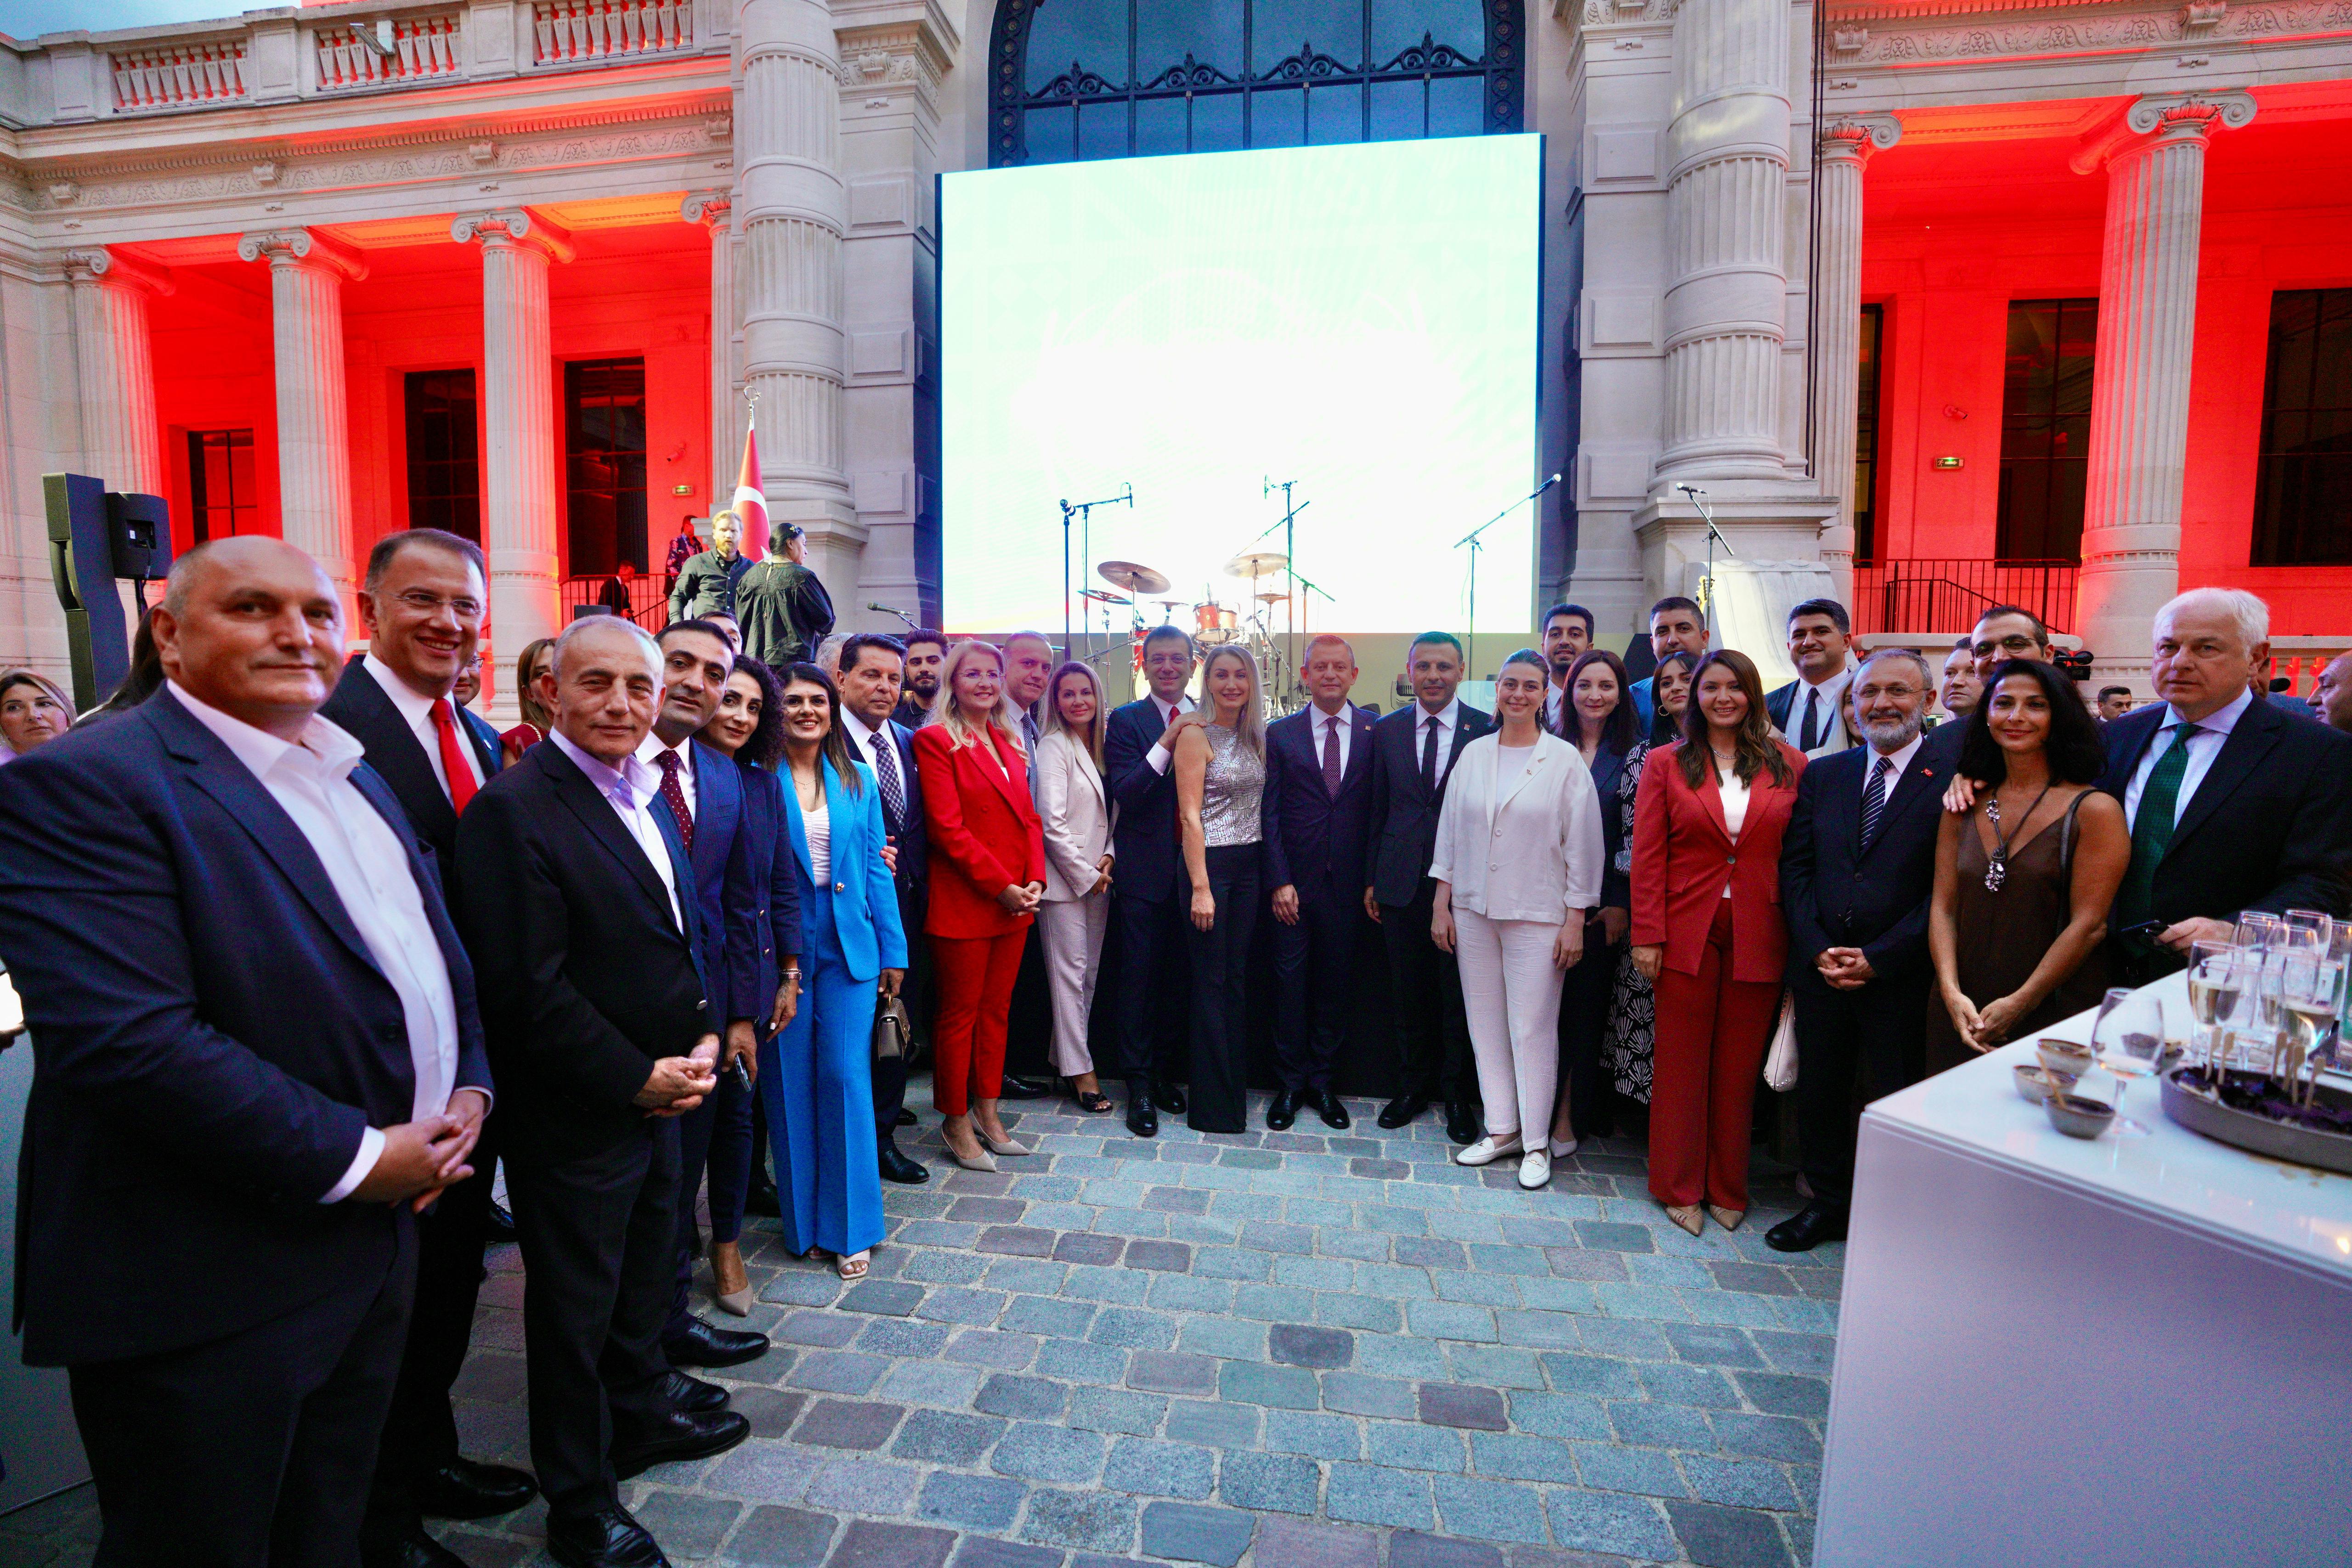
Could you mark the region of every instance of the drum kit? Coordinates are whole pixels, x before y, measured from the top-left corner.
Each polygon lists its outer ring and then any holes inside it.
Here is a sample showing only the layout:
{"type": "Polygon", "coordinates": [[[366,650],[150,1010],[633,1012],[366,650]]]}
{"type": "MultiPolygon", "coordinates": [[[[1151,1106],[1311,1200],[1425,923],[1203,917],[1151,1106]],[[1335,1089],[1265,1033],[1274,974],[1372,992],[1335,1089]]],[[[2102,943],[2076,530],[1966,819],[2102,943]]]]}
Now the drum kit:
{"type": "MultiPolygon", "coordinates": [[[[1278,551],[1253,550],[1234,556],[1221,569],[1225,577],[1245,580],[1248,589],[1238,605],[1227,605],[1212,595],[1192,606],[1193,640],[1204,650],[1229,645],[1246,646],[1258,662],[1264,689],[1276,711],[1287,711],[1293,681],[1286,658],[1268,622],[1276,607],[1288,604],[1291,595],[1268,585],[1289,567],[1289,557],[1278,551]]],[[[1143,642],[1153,627],[1146,623],[1142,605],[1155,601],[1163,610],[1160,624],[1171,625],[1185,601],[1171,597],[1172,583],[1166,574],[1140,563],[1117,559],[1098,562],[1097,575],[1123,594],[1088,587],[1081,597],[1105,609],[1123,606],[1130,611],[1130,648],[1136,672],[1140,674],[1143,642]]]]}

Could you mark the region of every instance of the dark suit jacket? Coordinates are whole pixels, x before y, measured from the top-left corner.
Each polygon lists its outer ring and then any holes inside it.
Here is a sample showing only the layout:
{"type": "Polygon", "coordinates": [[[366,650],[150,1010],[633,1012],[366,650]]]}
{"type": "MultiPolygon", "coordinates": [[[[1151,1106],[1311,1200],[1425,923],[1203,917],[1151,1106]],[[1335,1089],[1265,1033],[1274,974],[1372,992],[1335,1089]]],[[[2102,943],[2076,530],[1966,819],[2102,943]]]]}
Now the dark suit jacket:
{"type": "Polygon", "coordinates": [[[883,808],[886,830],[896,843],[898,862],[895,881],[902,899],[924,886],[929,873],[929,848],[922,785],[915,757],[912,730],[894,720],[886,722],[882,733],[889,737],[896,748],[905,798],[903,811],[894,820],[886,802],[883,808]]]}
{"type": "MultiPolygon", "coordinates": [[[[740,774],[729,758],[698,740],[693,742],[696,827],[691,853],[698,899],[698,943],[702,970],[722,989],[712,1003],[724,1019],[765,1019],[772,1005],[774,987],[761,985],[754,911],[757,903],[751,843],[743,830],[743,796],[740,774]]],[[[772,935],[783,955],[798,952],[799,903],[795,887],[773,909],[772,935]]]]}
{"type": "MultiPolygon", "coordinates": [[[[26,1009],[36,1064],[20,1162],[16,1305],[30,1364],[68,1364],[152,1354],[219,1340],[355,1281],[382,1281],[408,1219],[405,1207],[319,1201],[350,1168],[366,1128],[408,1122],[415,1092],[404,1012],[299,830],[247,768],[164,689],[112,724],[69,733],[0,770],[0,939],[26,1009]]],[[[471,968],[445,909],[429,853],[408,858],[447,967],[460,1036],[456,1086],[489,1085],[471,968]]],[[[362,764],[350,778],[408,846],[416,839],[384,782],[362,764]]]]}
{"type": "Polygon", "coordinates": [[[1630,909],[1630,873],[1618,869],[1619,855],[1625,848],[1625,832],[1621,794],[1627,755],[1604,743],[1597,747],[1588,769],[1601,803],[1605,857],[1601,908],[1630,909]]]}
{"type": "Polygon", "coordinates": [[[1118,810],[1113,835],[1116,893],[1150,902],[1164,901],[1177,892],[1181,858],[1172,762],[1167,771],[1155,771],[1147,758],[1165,728],[1156,704],[1148,695],[1113,710],[1107,723],[1103,772],[1118,810]]]}
{"type": "MultiPolygon", "coordinates": [[[[2352,737],[2257,698],[2246,707],[2179,818],[2167,854],[2156,870],[2153,915],[2170,924],[2193,916],[2231,921],[2242,910],[2316,909],[2339,916],[2352,909],[2352,737]]],[[[2158,702],[2108,724],[2104,733],[2107,760],[2097,787],[2122,800],[2144,751],[2170,719],[2170,707],[2158,702]]]]}
{"type": "Polygon", "coordinates": [[[1831,946],[1859,947],[1882,979],[1918,979],[1927,972],[1927,929],[1944,788],[1949,783],[1949,769],[1937,766],[1924,743],[1892,783],[1875,837],[1866,851],[1860,844],[1863,789],[1877,754],[1866,743],[1809,763],[1800,778],[1795,805],[1784,833],[1780,868],[1782,912],[1789,926],[1788,981],[1793,987],[1825,992],[1831,989],[1814,967],[1819,955],[1831,946]]]}
{"type": "Polygon", "coordinates": [[[1383,716],[1374,727],[1372,736],[1373,769],[1367,827],[1369,852],[1367,880],[1380,904],[1400,906],[1411,903],[1433,858],[1436,828],[1452,765],[1466,744],[1493,728],[1490,715],[1463,703],[1437,791],[1433,795],[1423,788],[1415,737],[1420,705],[1416,700],[1383,716]]]}
{"type": "MultiPolygon", "coordinates": [[[[651,812],[668,843],[686,932],[674,924],[663,882],[604,796],[551,740],[534,747],[482,789],[460,821],[459,852],[469,870],[459,894],[459,924],[476,962],[488,1045],[499,1074],[500,1120],[511,1143],[561,1155],[593,1153],[634,1134],[644,1120],[635,1100],[658,1058],[688,1054],[703,1033],[720,1027],[693,941],[698,906],[692,866],[658,800],[651,812]]],[[[734,772],[732,761],[716,757],[711,766],[734,772]]]]}
{"type": "Polygon", "coordinates": [[[751,859],[751,884],[754,897],[753,927],[755,977],[770,1005],[751,1015],[764,1037],[774,997],[782,980],[782,956],[776,948],[775,920],[780,909],[797,919],[801,907],[785,818],[784,784],[779,775],[744,761],[739,757],[735,763],[742,788],[744,828],[751,859]]]}
{"type": "Polygon", "coordinates": [[[1363,884],[1372,771],[1374,718],[1350,703],[1348,757],[1337,799],[1325,789],[1315,711],[1310,706],[1267,727],[1263,812],[1266,886],[1320,885],[1327,877],[1350,899],[1363,884]]]}
{"type": "MultiPolygon", "coordinates": [[[[433,846],[446,879],[452,871],[458,819],[422,744],[375,678],[355,658],[349,662],[320,714],[352,735],[366,749],[367,764],[390,786],[418,836],[433,846]]],[[[471,743],[486,782],[502,768],[503,749],[494,728],[462,706],[454,708],[461,727],[471,743]]]]}

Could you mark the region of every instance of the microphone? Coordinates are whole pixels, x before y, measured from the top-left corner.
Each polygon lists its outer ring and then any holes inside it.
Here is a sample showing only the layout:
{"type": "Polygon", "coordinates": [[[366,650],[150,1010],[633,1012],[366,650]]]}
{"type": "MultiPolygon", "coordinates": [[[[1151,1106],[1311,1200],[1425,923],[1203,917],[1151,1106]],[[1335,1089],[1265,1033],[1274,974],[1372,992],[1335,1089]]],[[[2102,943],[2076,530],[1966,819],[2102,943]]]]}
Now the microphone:
{"type": "Polygon", "coordinates": [[[1704,490],[1693,485],[1686,483],[1682,483],[1675,486],[1678,491],[1696,497],[1705,494],[1704,490]]]}

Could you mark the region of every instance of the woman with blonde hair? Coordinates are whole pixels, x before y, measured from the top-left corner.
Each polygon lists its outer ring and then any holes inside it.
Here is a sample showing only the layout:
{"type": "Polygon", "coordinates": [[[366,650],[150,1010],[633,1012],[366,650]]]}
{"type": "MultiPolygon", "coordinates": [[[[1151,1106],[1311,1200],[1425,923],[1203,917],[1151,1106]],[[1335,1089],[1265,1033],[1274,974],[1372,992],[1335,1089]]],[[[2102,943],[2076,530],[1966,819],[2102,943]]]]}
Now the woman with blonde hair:
{"type": "Polygon", "coordinates": [[[950,1155],[966,1168],[993,1171],[996,1158],[1032,1153],[1009,1136],[998,1114],[1011,999],[1030,925],[1045,890],[1045,861],[1039,817],[1031,795],[1017,713],[1005,692],[1003,653],[986,642],[968,639],[950,650],[930,718],[914,736],[929,851],[929,905],[924,925],[935,955],[934,1100],[950,1155]]]}
{"type": "Polygon", "coordinates": [[[1262,803],[1265,769],[1265,722],[1258,668],[1247,648],[1227,644],[1211,651],[1202,667],[1202,705],[1181,718],[1173,755],[1181,850],[1190,882],[1191,951],[1194,992],[1191,1012],[1191,1088],[1187,1124],[1200,1132],[1239,1133],[1246,1129],[1246,969],[1256,914],[1261,899],[1262,803]]]}
{"type": "Polygon", "coordinates": [[[1072,660],[1054,670],[1046,688],[1043,729],[1033,765],[1046,855],[1045,892],[1037,915],[1053,1007],[1052,1061],[1083,1111],[1099,1115],[1114,1108],[1101,1091],[1089,1050],[1087,1026],[1110,907],[1112,808],[1100,765],[1108,710],[1099,678],[1089,664],[1072,660]]]}
{"type": "Polygon", "coordinates": [[[0,762],[15,758],[66,733],[74,723],[73,707],[62,689],[47,677],[24,667],[0,674],[0,762]]]}

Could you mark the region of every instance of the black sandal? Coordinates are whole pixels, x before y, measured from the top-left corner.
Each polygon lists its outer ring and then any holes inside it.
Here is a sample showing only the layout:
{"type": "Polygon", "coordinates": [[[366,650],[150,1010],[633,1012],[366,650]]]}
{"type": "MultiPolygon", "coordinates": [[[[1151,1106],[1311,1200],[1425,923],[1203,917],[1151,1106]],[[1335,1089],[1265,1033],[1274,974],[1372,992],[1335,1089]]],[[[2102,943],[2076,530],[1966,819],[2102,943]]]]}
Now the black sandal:
{"type": "Polygon", "coordinates": [[[1100,1114],[1114,1110],[1114,1103],[1107,1096],[1098,1092],[1087,1092],[1073,1091],[1073,1097],[1083,1111],[1091,1114],[1100,1114]]]}

